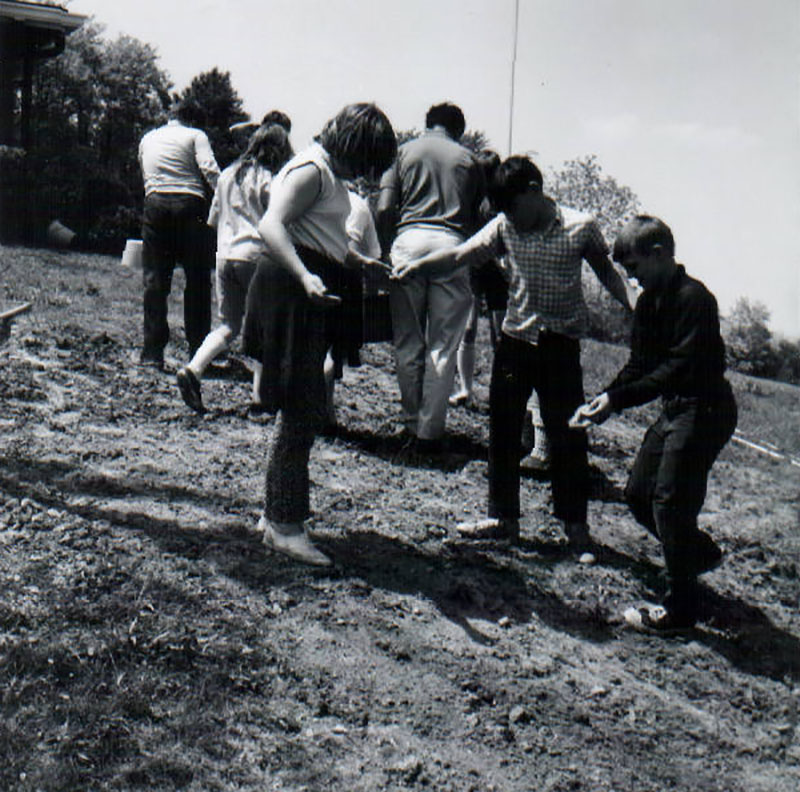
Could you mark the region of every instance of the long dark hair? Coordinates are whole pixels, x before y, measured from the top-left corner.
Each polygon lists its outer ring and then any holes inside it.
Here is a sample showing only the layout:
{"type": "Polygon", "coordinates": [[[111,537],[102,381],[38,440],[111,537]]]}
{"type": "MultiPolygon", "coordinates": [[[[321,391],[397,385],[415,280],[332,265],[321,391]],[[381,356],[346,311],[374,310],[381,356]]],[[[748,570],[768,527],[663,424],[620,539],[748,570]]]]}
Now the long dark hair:
{"type": "Polygon", "coordinates": [[[251,135],[246,149],[238,159],[234,178],[237,184],[241,184],[242,180],[249,169],[257,165],[264,167],[274,174],[290,159],[293,154],[286,129],[278,124],[270,124],[265,126],[261,126],[251,135]]]}

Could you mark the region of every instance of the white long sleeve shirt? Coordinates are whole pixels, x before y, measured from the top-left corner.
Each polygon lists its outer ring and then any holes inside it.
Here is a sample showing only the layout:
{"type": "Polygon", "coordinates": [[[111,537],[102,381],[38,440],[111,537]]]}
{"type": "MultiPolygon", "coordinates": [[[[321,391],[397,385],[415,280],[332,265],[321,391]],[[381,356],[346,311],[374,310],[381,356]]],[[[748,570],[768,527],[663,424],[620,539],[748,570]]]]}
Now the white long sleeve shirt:
{"type": "Polygon", "coordinates": [[[216,186],[219,175],[219,168],[206,134],[198,129],[185,126],[175,119],[165,125],[145,134],[139,144],[139,159],[144,181],[146,196],[152,193],[185,193],[205,198],[205,182],[213,190],[216,186]]]}

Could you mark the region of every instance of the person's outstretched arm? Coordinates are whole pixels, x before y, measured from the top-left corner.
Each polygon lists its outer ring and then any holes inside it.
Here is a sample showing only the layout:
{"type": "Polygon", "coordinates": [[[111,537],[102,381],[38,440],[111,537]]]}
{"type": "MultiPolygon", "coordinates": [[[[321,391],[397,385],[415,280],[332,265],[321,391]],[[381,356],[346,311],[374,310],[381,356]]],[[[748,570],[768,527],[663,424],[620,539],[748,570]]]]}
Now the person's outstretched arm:
{"type": "Polygon", "coordinates": [[[628,311],[633,310],[628,290],[623,279],[613,265],[607,254],[593,249],[586,253],[585,257],[598,279],[609,293],[628,311]]]}
{"type": "Polygon", "coordinates": [[[500,232],[501,217],[495,217],[470,238],[455,247],[434,252],[415,260],[394,262],[392,278],[401,279],[417,272],[429,275],[446,273],[463,266],[477,266],[490,259],[496,259],[506,253],[500,232]]]}
{"type": "Polygon", "coordinates": [[[375,224],[382,256],[387,259],[396,233],[399,216],[398,206],[399,202],[399,178],[396,161],[382,176],[376,212],[375,224]]]}

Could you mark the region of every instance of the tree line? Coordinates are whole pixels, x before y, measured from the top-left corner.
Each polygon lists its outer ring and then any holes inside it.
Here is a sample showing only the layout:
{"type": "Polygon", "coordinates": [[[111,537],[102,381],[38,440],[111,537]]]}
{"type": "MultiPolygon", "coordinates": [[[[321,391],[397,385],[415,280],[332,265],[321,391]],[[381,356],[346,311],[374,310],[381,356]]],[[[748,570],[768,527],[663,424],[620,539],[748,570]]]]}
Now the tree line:
{"type": "Polygon", "coordinates": [[[143,197],[137,154],[141,135],[165,122],[170,104],[178,98],[194,98],[206,117],[204,125],[221,166],[228,164],[238,153],[229,125],[249,119],[227,73],[216,69],[198,76],[180,93],[175,93],[169,75],[159,66],[157,53],[151,46],[125,34],[112,41],[104,39],[100,25],[90,21],[68,37],[64,53],[39,65],[34,75],[31,120],[33,144],[27,153],[5,147],[0,152],[0,177],[2,181],[2,233],[5,240],[38,241],[50,221],[56,218],[76,232],[82,248],[117,253],[128,237],[138,237],[143,197]]]}
{"type": "MultiPolygon", "coordinates": [[[[31,122],[34,144],[28,152],[0,146],[0,235],[4,241],[39,243],[49,222],[57,218],[76,232],[82,248],[119,255],[126,239],[139,237],[143,194],[137,151],[143,133],[165,122],[170,105],[177,99],[193,98],[205,117],[204,125],[221,168],[230,163],[240,153],[228,127],[249,118],[227,72],[215,68],[197,76],[182,91],[176,92],[153,47],[125,34],[112,41],[104,38],[102,27],[92,20],[68,37],[62,55],[41,64],[35,73],[31,122]]],[[[769,311],[761,304],[742,297],[722,323],[731,367],[745,373],[800,384],[800,343],[773,336],[769,328],[769,311]]],[[[637,194],[603,172],[594,154],[569,161],[547,175],[547,191],[558,201],[595,215],[607,239],[612,239],[624,223],[641,209],[637,194]]],[[[588,274],[584,281],[590,318],[590,335],[600,340],[619,343],[627,340],[630,318],[588,274]]],[[[476,151],[489,145],[482,131],[468,130],[463,142],[476,151]]],[[[416,136],[419,130],[398,131],[399,143],[416,136]]]]}

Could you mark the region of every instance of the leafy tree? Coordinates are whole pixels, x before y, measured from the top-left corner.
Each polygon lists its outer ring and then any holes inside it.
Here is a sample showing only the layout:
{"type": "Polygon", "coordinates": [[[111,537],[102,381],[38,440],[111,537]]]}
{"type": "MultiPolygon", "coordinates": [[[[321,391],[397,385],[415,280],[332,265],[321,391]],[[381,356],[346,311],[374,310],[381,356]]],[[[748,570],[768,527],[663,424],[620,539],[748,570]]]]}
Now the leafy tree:
{"type": "MultiPolygon", "coordinates": [[[[468,130],[464,132],[459,142],[464,146],[474,152],[477,152],[489,147],[489,141],[485,134],[479,130],[468,130]]],[[[398,145],[400,145],[421,136],[422,132],[417,128],[413,128],[406,130],[398,130],[396,134],[398,145]]]]}
{"type": "Polygon", "coordinates": [[[586,212],[596,218],[606,238],[610,240],[614,238],[623,225],[640,211],[639,199],[629,187],[620,185],[613,177],[604,174],[595,154],[567,161],[560,170],[551,173],[546,184],[546,192],[560,202],[578,210],[586,212]]]}
{"type": "Polygon", "coordinates": [[[125,237],[136,233],[141,202],[141,178],[137,159],[138,141],[145,130],[163,121],[169,100],[170,79],[158,66],[157,55],[152,47],[126,35],[110,42],[101,39],[102,27],[91,21],[68,37],[64,52],[58,57],[45,62],[37,69],[34,85],[34,145],[28,160],[30,214],[38,228],[57,216],[78,232],[83,241],[116,248],[125,237]]]}
{"type": "Polygon", "coordinates": [[[800,342],[792,342],[783,338],[778,341],[776,352],[778,362],[778,370],[776,374],[776,378],[782,381],[794,384],[800,384],[800,342]]]}
{"type": "Polygon", "coordinates": [[[170,82],[165,73],[158,68],[156,52],[151,46],[129,36],[123,35],[112,42],[104,43],[103,56],[97,72],[98,89],[101,101],[101,111],[97,125],[97,141],[103,161],[113,163],[130,176],[132,159],[126,153],[138,151],[138,142],[145,131],[163,121],[165,109],[168,105],[170,82]]]}
{"type": "MultiPolygon", "coordinates": [[[[624,224],[639,211],[639,199],[629,187],[621,185],[612,177],[604,174],[594,154],[565,162],[560,170],[552,172],[546,180],[545,189],[546,193],[562,204],[590,214],[596,218],[605,237],[610,243],[624,224]]],[[[627,313],[608,293],[584,264],[584,291],[589,312],[590,334],[597,339],[620,343],[627,339],[630,327],[630,321],[627,313]]]]}
{"type": "Polygon", "coordinates": [[[209,138],[220,166],[224,167],[235,159],[239,153],[239,148],[228,128],[233,124],[250,119],[248,115],[243,109],[243,102],[233,87],[229,72],[221,72],[216,67],[195,77],[187,88],[174,98],[182,100],[193,99],[202,110],[205,116],[203,127],[209,138]]]}
{"type": "Polygon", "coordinates": [[[743,297],[738,299],[730,314],[723,321],[723,334],[725,341],[729,365],[741,372],[761,377],[774,377],[780,367],[778,355],[772,345],[772,334],[768,327],[770,313],[764,304],[756,301],[752,302],[743,297]]]}
{"type": "Polygon", "coordinates": [[[34,72],[34,145],[43,148],[51,148],[55,140],[61,145],[92,145],[90,132],[92,121],[98,112],[100,103],[97,88],[96,75],[102,56],[101,26],[89,22],[67,37],[64,52],[57,58],[44,61],[34,72]]]}

